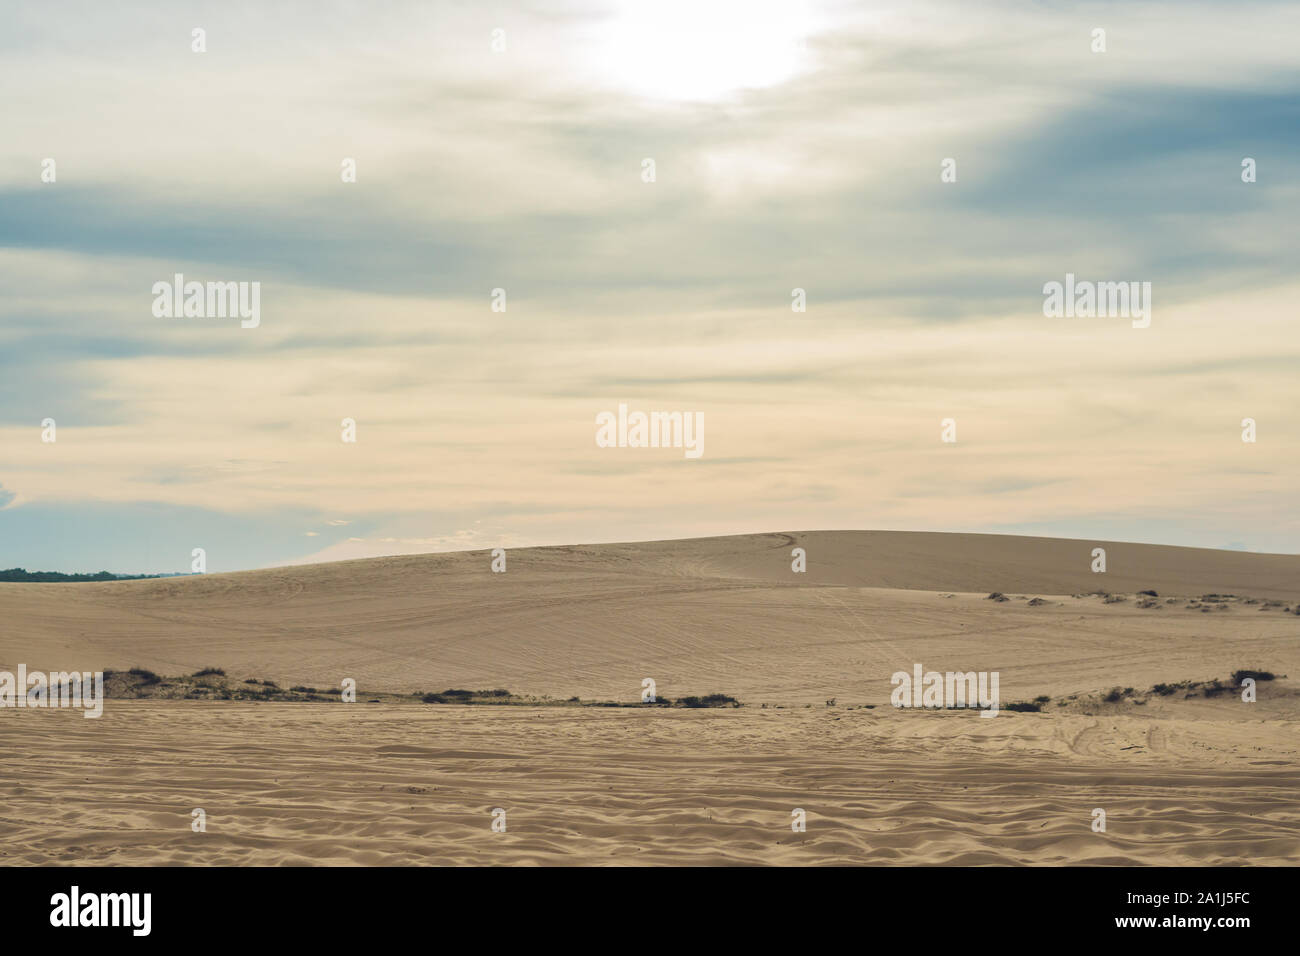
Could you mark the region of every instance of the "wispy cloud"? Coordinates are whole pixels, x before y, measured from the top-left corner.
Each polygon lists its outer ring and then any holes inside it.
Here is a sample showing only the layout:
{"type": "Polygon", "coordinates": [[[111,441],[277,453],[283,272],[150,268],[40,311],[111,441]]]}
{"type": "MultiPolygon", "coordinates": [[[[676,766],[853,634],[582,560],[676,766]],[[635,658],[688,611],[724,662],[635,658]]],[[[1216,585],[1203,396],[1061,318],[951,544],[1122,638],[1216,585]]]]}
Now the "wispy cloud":
{"type": "Polygon", "coordinates": [[[182,570],[192,537],[221,541],[213,569],[421,549],[656,537],[801,526],[1050,531],[1297,550],[1295,385],[1300,119],[1293,48],[1300,12],[1291,5],[1118,4],[739,4],[696,16],[676,5],[564,5],[385,4],[381,9],[218,3],[175,14],[163,4],[16,6],[0,45],[7,132],[0,158],[0,559],[75,569],[182,570]],[[705,412],[709,452],[699,461],[594,447],[594,414],[621,401],[705,412]],[[1139,333],[1121,321],[1044,319],[1041,285],[1066,274],[1153,282],[1156,320],[1139,333]],[[191,279],[260,281],[262,325],[152,317],[150,287],[178,272],[191,279]],[[639,60],[637,41],[662,35],[693,41],[639,60]],[[958,419],[957,445],[937,441],[943,417],[958,419]],[[208,29],[208,53],[189,51],[193,26],[208,29]],[[1257,445],[1238,440],[1246,416],[1260,422],[1257,445]],[[957,183],[939,182],[943,158],[956,158],[957,183]],[[44,418],[58,420],[58,443],[39,440],[44,418]],[[1088,49],[1095,26],[1107,29],[1107,53],[1088,49]],[[1257,160],[1258,182],[1241,183],[1240,161],[1257,160]],[[357,183],[340,182],[343,158],[357,159],[357,183]],[[57,160],[57,183],[39,181],[44,157],[57,160]],[[358,442],[340,442],[342,419],[357,421],[358,442]],[[505,314],[488,309],[496,287],[510,297],[505,314]],[[793,288],[806,290],[808,312],[790,311],[793,288]],[[77,534],[41,530],[76,516],[77,534]],[[496,27],[506,29],[506,53],[489,48],[496,27]],[[764,49],[769,63],[734,59],[764,49]]]}

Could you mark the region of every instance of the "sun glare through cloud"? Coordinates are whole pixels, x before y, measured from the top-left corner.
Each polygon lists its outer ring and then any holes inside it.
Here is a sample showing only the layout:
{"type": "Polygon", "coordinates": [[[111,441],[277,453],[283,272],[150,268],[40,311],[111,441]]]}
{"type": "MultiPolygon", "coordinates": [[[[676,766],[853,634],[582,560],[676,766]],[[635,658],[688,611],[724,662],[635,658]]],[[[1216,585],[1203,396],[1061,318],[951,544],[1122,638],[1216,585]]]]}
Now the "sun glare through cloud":
{"type": "Polygon", "coordinates": [[[597,80],[650,100],[689,102],[720,100],[740,93],[779,85],[812,68],[814,64],[806,43],[818,27],[813,4],[804,0],[785,2],[748,2],[737,0],[639,2],[623,0],[591,34],[590,67],[597,80]]]}

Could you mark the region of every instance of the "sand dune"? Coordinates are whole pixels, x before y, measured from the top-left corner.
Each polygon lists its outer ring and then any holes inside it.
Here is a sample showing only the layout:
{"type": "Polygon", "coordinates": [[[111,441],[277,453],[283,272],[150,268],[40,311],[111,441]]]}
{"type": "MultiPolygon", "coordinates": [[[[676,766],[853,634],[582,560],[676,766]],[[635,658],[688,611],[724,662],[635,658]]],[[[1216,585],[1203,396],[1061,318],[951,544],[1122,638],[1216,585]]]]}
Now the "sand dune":
{"type": "Polygon", "coordinates": [[[987,535],[813,532],[510,551],[506,574],[491,574],[487,552],[423,555],[190,578],[101,584],[0,584],[0,668],[99,669],[139,665],[172,675],[215,664],[229,673],[327,687],[353,676],[363,689],[401,691],[500,686],[519,694],[635,702],[648,675],[666,696],[727,692],[746,706],[722,711],[111,700],[98,721],[68,711],[0,711],[0,764],[24,769],[0,782],[0,862],[446,863],[1293,863],[1300,858],[1300,733],[1300,623],[1300,557],[987,535]],[[1052,698],[1041,713],[910,711],[889,707],[890,675],[918,663],[937,670],[999,670],[1002,701],[1052,698]],[[1141,695],[1154,684],[1222,678],[1243,666],[1276,672],[1251,704],[1236,695],[1141,695]],[[1094,546],[1107,548],[1108,573],[1089,571],[1094,546]],[[791,573],[791,548],[807,549],[808,573],[791,573]],[[490,832],[491,808],[507,809],[507,833],[490,832]],[[193,807],[210,814],[207,834],[189,830],[193,807]],[[808,832],[791,832],[790,811],[808,810],[808,832]],[[1107,810],[1107,833],[1090,831],[1093,808],[1107,810]],[[1135,689],[1111,704],[1098,699],[1110,687],[1135,689]],[[1208,592],[1260,599],[1198,602],[1208,592]],[[1149,607],[1137,605],[1137,589],[1160,592],[1149,607]],[[1127,596],[1106,604],[1094,589],[1127,596]]]}
{"type": "Polygon", "coordinates": [[[653,676],[667,695],[721,691],[755,702],[819,703],[831,695],[872,702],[887,700],[889,674],[916,661],[1002,671],[1018,696],[1222,675],[1236,666],[1286,666],[1300,619],[1282,612],[1235,607],[1214,617],[1170,606],[1141,611],[1131,599],[1136,589],[1153,588],[1164,598],[1219,591],[1294,602],[1300,598],[1300,557],[1005,536],[845,532],[812,532],[625,544],[511,550],[505,575],[490,573],[487,552],[420,555],[187,578],[98,584],[0,584],[0,666],[119,668],[138,665],[172,675],[215,664],[232,674],[329,687],[350,675],[367,689],[409,691],[457,686],[504,687],[518,693],[636,700],[642,677],[653,676]],[[1043,608],[983,600],[991,590],[1055,597],[1043,608]],[[1071,595],[1100,588],[1131,596],[1115,606],[1071,595]],[[1104,575],[1089,571],[1091,547],[1105,546],[1110,566],[1104,575]],[[792,574],[790,552],[796,545],[808,551],[808,572],[792,574]]]}

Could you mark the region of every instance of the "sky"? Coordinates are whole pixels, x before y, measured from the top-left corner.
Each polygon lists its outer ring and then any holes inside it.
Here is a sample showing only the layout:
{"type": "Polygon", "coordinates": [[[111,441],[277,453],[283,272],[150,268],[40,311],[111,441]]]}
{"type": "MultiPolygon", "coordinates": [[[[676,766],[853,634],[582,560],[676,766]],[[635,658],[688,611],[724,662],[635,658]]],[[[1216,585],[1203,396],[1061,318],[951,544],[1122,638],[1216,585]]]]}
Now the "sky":
{"type": "Polygon", "coordinates": [[[709,2],[385,3],[8,3],[0,48],[0,568],[145,573],[190,571],[192,548],[204,548],[209,572],[402,553],[812,529],[976,531],[1300,553],[1298,262],[1300,258],[1300,7],[1286,3],[709,2]],[[703,452],[597,445],[596,416],[619,407],[703,416],[703,452]],[[1149,328],[1119,316],[1045,316],[1045,283],[1083,280],[1152,283],[1149,328]],[[181,273],[188,282],[259,282],[260,319],[156,315],[154,285],[181,273]]]}

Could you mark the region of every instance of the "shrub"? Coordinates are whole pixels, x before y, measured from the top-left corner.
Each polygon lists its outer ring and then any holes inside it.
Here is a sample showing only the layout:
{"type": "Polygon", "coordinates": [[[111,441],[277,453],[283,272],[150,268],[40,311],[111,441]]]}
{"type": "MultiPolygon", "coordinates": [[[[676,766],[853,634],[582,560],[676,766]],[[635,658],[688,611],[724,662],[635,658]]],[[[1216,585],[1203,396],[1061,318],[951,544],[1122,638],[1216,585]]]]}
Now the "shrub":
{"type": "Polygon", "coordinates": [[[426,693],[421,696],[421,700],[426,703],[456,703],[467,704],[476,699],[494,698],[499,699],[514,696],[506,689],[489,689],[473,691],[465,689],[451,688],[438,693],[426,693]]]}
{"type": "Polygon", "coordinates": [[[1274,680],[1276,675],[1269,671],[1242,669],[1233,672],[1232,679],[1236,684],[1240,685],[1242,680],[1246,678],[1267,681],[1274,680]]]}
{"type": "Polygon", "coordinates": [[[702,697],[690,696],[679,698],[678,703],[682,706],[694,708],[709,707],[738,706],[738,702],[735,698],[724,694],[714,693],[702,697]]]}

